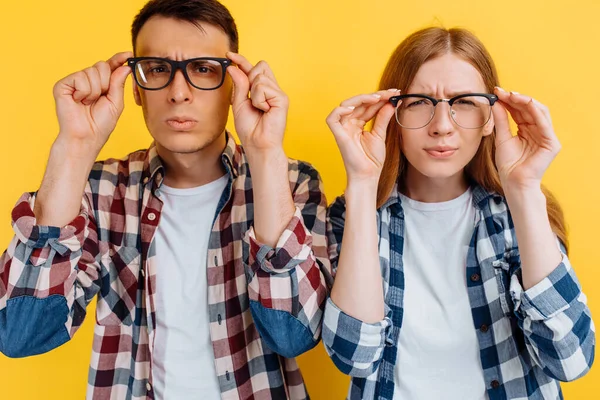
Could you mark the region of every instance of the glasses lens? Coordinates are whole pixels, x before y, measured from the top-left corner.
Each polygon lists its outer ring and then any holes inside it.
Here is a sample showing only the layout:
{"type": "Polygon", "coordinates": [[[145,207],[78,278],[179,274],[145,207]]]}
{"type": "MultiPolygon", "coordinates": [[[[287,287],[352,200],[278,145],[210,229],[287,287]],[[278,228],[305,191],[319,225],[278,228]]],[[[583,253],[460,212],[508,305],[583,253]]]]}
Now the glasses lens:
{"type": "Polygon", "coordinates": [[[452,117],[457,124],[462,127],[471,129],[483,127],[490,119],[492,108],[488,99],[483,96],[470,96],[457,99],[452,105],[451,112],[452,117]]]}
{"type": "Polygon", "coordinates": [[[434,113],[435,107],[429,99],[417,97],[408,97],[402,99],[399,103],[396,109],[396,118],[399,125],[408,129],[417,129],[423,127],[429,123],[434,113]]]}
{"type": "Polygon", "coordinates": [[[207,59],[202,60],[197,60],[190,62],[187,66],[187,73],[192,84],[201,89],[214,89],[221,85],[223,78],[223,69],[221,65],[218,61],[207,59]]]}
{"type": "Polygon", "coordinates": [[[157,59],[146,59],[138,62],[135,67],[136,82],[143,88],[148,89],[156,89],[161,88],[167,85],[171,74],[171,65],[163,60],[157,59]]]}

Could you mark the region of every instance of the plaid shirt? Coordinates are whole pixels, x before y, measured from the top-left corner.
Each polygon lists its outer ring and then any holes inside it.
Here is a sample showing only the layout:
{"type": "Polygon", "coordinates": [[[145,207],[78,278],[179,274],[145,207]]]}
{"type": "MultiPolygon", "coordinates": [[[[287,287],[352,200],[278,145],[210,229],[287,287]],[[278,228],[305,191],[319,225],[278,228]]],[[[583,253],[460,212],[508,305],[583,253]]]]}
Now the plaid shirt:
{"type": "MultiPolygon", "coordinates": [[[[36,196],[27,193],[20,199],[12,214],[15,237],[0,260],[0,350],[8,356],[19,357],[46,352],[69,340],[82,324],[88,303],[97,296],[96,322],[87,392],[87,399],[154,399],[151,369],[156,324],[155,303],[157,272],[154,236],[161,217],[160,191],[164,170],[155,148],[131,153],[125,160],[111,160],[96,163],[89,177],[79,216],[62,229],[37,225],[32,210],[36,196]]],[[[207,269],[210,328],[217,375],[223,399],[307,399],[308,395],[294,357],[318,344],[324,307],[331,278],[325,231],[326,202],[319,175],[309,164],[289,160],[289,180],[296,207],[295,213],[274,249],[257,242],[253,229],[252,184],[246,157],[229,133],[221,161],[229,174],[229,182],[220,199],[209,241],[207,269]]]]}
{"type": "MultiPolygon", "coordinates": [[[[524,291],[521,281],[520,258],[513,223],[504,198],[475,186],[473,191],[474,203],[478,216],[475,230],[469,246],[466,269],[467,290],[479,346],[487,395],[490,400],[521,399],[563,399],[558,381],[570,381],[584,375],[594,362],[595,333],[585,296],[564,251],[562,263],[546,278],[530,289],[524,291]]],[[[364,323],[344,313],[329,299],[326,306],[323,327],[323,341],[330,356],[341,371],[353,377],[348,395],[350,400],[365,399],[392,400],[394,392],[394,372],[402,324],[404,283],[403,264],[404,227],[405,221],[400,199],[396,188],[388,201],[377,211],[380,263],[384,284],[386,315],[383,321],[373,324],[364,323]]],[[[345,215],[345,200],[340,196],[328,211],[329,251],[335,272],[341,247],[345,215]]]]}

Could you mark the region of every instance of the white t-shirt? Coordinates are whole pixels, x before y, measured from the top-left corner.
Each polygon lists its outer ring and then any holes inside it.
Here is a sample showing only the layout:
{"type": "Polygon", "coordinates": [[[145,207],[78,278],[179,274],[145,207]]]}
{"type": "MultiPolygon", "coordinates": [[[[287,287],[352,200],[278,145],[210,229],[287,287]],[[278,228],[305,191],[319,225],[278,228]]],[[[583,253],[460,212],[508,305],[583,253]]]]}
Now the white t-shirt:
{"type": "Polygon", "coordinates": [[[175,189],[162,184],[160,199],[164,202],[156,235],[157,274],[156,279],[156,332],[152,368],[155,393],[158,400],[183,399],[221,400],[221,393],[215,370],[213,349],[210,336],[207,294],[207,253],[210,234],[219,200],[228,181],[228,174],[220,179],[199,187],[187,189],[175,189]]]}
{"type": "Polygon", "coordinates": [[[472,202],[472,194],[469,190],[457,198],[443,203],[423,203],[401,196],[405,216],[404,273],[405,283],[402,326],[400,332],[397,361],[395,372],[395,387],[394,400],[428,400],[433,399],[456,400],[480,400],[487,399],[477,339],[467,291],[466,278],[466,256],[475,225],[476,211],[472,202]]]}

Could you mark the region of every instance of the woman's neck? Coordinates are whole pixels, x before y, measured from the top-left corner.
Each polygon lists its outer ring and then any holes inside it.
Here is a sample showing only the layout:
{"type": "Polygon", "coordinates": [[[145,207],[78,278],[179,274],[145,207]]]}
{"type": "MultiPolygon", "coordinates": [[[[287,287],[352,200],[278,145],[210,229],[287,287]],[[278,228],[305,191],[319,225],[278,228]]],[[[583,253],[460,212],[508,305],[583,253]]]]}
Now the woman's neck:
{"type": "Polygon", "coordinates": [[[406,196],[414,200],[427,203],[435,203],[449,201],[456,198],[465,193],[469,186],[463,170],[450,177],[437,178],[433,178],[423,175],[413,167],[409,165],[406,171],[404,182],[400,191],[406,196]]]}

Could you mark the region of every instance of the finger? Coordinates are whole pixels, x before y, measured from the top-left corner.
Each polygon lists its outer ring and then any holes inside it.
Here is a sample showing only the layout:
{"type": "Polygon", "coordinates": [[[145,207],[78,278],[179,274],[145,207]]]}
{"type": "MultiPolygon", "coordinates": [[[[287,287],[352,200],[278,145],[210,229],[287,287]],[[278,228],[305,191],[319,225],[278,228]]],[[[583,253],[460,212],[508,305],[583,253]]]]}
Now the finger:
{"type": "MultiPolygon", "coordinates": [[[[375,104],[367,105],[364,104],[356,108],[352,116],[352,118],[358,119],[363,121],[368,122],[373,119],[380,110],[387,104],[392,104],[382,99],[375,104]]],[[[346,122],[342,118],[342,123],[346,122]]]]}
{"type": "Polygon", "coordinates": [[[250,86],[250,94],[254,90],[260,85],[268,86],[275,89],[280,90],[280,89],[276,82],[266,75],[257,75],[253,80],[249,78],[250,86]]]}
{"type": "Polygon", "coordinates": [[[282,91],[275,87],[265,84],[259,84],[252,87],[250,98],[253,106],[267,113],[272,107],[284,107],[287,103],[287,96],[282,91]]]}
{"type": "Polygon", "coordinates": [[[96,68],[90,67],[83,71],[87,77],[90,84],[90,92],[88,96],[82,100],[82,104],[89,105],[93,103],[100,97],[102,93],[101,82],[100,74],[96,68]]]}
{"type": "Polygon", "coordinates": [[[547,131],[552,131],[552,127],[548,119],[544,113],[534,101],[532,98],[527,104],[527,108],[533,119],[535,124],[542,129],[539,130],[547,134],[547,131]]]}
{"type": "Polygon", "coordinates": [[[248,78],[251,84],[252,85],[255,80],[262,75],[267,77],[271,80],[277,85],[277,82],[273,73],[268,64],[264,61],[259,61],[250,71],[248,74],[248,78]]]}
{"type": "Polygon", "coordinates": [[[265,75],[258,75],[254,80],[250,82],[250,98],[254,106],[266,112],[271,108],[269,107],[285,106],[287,101],[287,96],[272,79],[265,75]],[[267,105],[264,101],[267,97],[270,99],[267,105]],[[260,103],[260,107],[256,105],[260,103]]]}
{"type": "Polygon", "coordinates": [[[124,106],[124,88],[127,77],[132,72],[130,66],[122,66],[112,72],[110,79],[109,89],[107,94],[107,98],[120,109],[124,106]]]}
{"type": "Polygon", "coordinates": [[[534,99],[532,99],[537,108],[543,113],[546,118],[548,122],[548,123],[552,124],[552,119],[548,107],[543,104],[540,102],[534,99]]]}
{"type": "Polygon", "coordinates": [[[496,132],[496,147],[509,140],[513,137],[510,131],[510,127],[507,110],[501,102],[496,102],[492,108],[493,115],[495,128],[496,132]]]}
{"type": "Polygon", "coordinates": [[[235,63],[240,69],[242,71],[247,75],[249,74],[253,67],[253,65],[243,56],[237,53],[231,52],[227,52],[227,57],[235,63]]]}
{"type": "Polygon", "coordinates": [[[67,84],[73,89],[72,97],[75,102],[81,102],[90,94],[91,90],[91,86],[88,78],[86,74],[82,71],[74,74],[71,77],[67,78],[67,84]]]}
{"type": "Polygon", "coordinates": [[[381,95],[377,93],[372,93],[370,94],[363,94],[352,97],[340,103],[340,106],[345,107],[358,107],[364,104],[369,105],[377,103],[381,100],[381,95]]]}
{"type": "Polygon", "coordinates": [[[510,93],[501,88],[496,87],[494,92],[498,97],[499,100],[507,111],[508,111],[515,122],[519,124],[527,123],[526,118],[522,114],[520,110],[511,105],[510,100],[510,93]]]}
{"type": "Polygon", "coordinates": [[[360,106],[368,116],[362,119],[368,120],[372,119],[379,110],[388,103],[391,98],[400,94],[400,90],[396,89],[389,89],[385,90],[380,90],[374,94],[381,96],[379,103],[371,105],[366,105],[360,106]]]}
{"type": "Polygon", "coordinates": [[[531,101],[531,97],[512,91],[513,92],[499,91],[498,95],[500,99],[518,124],[523,123],[533,123],[533,118],[530,114],[527,108],[527,104],[531,101]],[[513,111],[519,111],[517,113],[513,111]]]}
{"type": "Polygon", "coordinates": [[[108,63],[102,61],[95,64],[94,67],[98,72],[100,77],[101,89],[102,93],[106,93],[108,91],[110,84],[110,79],[112,71],[108,63]]]}
{"type": "Polygon", "coordinates": [[[341,122],[342,118],[349,115],[353,112],[355,108],[351,106],[347,107],[339,106],[334,109],[328,116],[326,119],[326,122],[332,132],[336,137],[344,134],[344,130],[341,122]]]}
{"type": "Polygon", "coordinates": [[[133,57],[133,53],[129,51],[125,52],[117,53],[108,60],[107,61],[108,65],[110,66],[111,72],[114,71],[121,66],[128,60],[126,59],[133,57]]]}
{"type": "Polygon", "coordinates": [[[355,111],[356,118],[359,118],[363,120],[368,121],[372,119],[385,104],[389,103],[390,98],[399,94],[401,92],[396,89],[390,89],[386,90],[382,90],[373,94],[381,96],[380,100],[374,104],[363,104],[357,107],[355,111]]]}
{"type": "Polygon", "coordinates": [[[388,126],[392,117],[395,113],[395,109],[393,105],[388,102],[379,110],[376,116],[371,132],[377,135],[385,141],[388,126]]]}
{"type": "Polygon", "coordinates": [[[232,100],[232,104],[234,109],[238,109],[244,102],[248,100],[249,88],[250,86],[247,75],[237,66],[228,66],[227,71],[231,77],[234,84],[232,100]]]}
{"type": "Polygon", "coordinates": [[[524,113],[510,105],[501,101],[498,102],[502,104],[502,105],[507,111],[515,122],[519,125],[528,124],[530,124],[531,118],[524,117],[524,113]]]}

